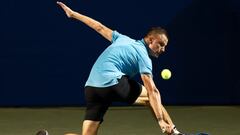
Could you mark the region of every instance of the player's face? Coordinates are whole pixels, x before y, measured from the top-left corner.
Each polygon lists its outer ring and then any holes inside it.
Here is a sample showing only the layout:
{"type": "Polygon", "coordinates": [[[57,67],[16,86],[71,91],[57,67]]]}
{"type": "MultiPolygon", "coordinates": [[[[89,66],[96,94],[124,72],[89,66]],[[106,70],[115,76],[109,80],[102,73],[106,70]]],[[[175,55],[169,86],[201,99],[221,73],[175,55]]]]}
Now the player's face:
{"type": "Polygon", "coordinates": [[[152,38],[150,42],[149,48],[150,47],[151,49],[153,54],[151,54],[155,57],[158,57],[161,53],[165,52],[165,47],[167,46],[168,40],[165,34],[161,34],[157,35],[153,37],[152,38]]]}

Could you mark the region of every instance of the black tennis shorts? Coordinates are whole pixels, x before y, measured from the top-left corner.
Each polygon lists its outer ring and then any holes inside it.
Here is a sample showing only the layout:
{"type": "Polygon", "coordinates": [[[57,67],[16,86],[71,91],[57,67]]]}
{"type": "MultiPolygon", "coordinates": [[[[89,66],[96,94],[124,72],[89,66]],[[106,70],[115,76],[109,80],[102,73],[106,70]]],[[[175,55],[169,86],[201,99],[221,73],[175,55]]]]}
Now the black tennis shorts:
{"type": "Polygon", "coordinates": [[[133,104],[137,98],[138,98],[141,93],[142,89],[141,85],[137,82],[128,78],[127,76],[122,76],[122,78],[118,80],[120,82],[117,84],[109,87],[103,88],[94,87],[86,86],[85,89],[85,96],[87,105],[86,109],[85,120],[89,120],[98,121],[102,122],[104,114],[105,114],[112,102],[123,102],[131,104],[133,104]]]}

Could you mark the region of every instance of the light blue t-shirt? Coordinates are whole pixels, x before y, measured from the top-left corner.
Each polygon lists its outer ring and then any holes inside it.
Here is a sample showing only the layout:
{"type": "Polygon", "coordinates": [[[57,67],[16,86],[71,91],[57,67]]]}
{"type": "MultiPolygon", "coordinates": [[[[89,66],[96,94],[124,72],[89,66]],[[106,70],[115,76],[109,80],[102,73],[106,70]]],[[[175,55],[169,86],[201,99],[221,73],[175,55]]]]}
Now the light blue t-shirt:
{"type": "Polygon", "coordinates": [[[138,73],[143,74],[151,74],[152,76],[152,62],[150,58],[149,57],[147,48],[145,43],[143,39],[141,40],[136,40],[132,39],[127,36],[121,34],[116,31],[113,31],[112,38],[112,44],[106,48],[98,58],[92,68],[88,79],[85,85],[85,86],[100,87],[108,87],[117,84],[119,79],[124,75],[126,75],[130,77],[130,78],[134,76],[138,73]]]}

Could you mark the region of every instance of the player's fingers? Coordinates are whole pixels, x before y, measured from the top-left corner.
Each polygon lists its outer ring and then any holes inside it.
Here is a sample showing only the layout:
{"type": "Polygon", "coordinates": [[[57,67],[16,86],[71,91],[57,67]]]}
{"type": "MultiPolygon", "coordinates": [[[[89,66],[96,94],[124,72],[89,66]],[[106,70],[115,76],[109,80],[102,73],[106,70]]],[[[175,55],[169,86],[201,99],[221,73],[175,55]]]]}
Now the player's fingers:
{"type": "Polygon", "coordinates": [[[61,6],[62,2],[57,1],[56,3],[61,6]]]}
{"type": "Polygon", "coordinates": [[[66,6],[65,4],[61,2],[57,2],[57,4],[61,6],[63,9],[67,7],[66,6]]]}
{"type": "Polygon", "coordinates": [[[64,5],[62,2],[58,1],[57,0],[57,4],[62,5],[64,5]]]}

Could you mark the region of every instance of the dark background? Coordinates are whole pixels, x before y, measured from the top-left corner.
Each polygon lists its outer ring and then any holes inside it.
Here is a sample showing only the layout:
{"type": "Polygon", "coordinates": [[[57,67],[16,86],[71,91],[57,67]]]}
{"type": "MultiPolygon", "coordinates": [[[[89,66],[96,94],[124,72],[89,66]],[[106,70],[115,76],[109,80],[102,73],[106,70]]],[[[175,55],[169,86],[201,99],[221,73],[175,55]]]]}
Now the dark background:
{"type": "MultiPolygon", "coordinates": [[[[101,0],[79,0],[69,1],[65,0],[64,2],[74,10],[91,17],[99,21],[112,29],[136,39],[141,39],[150,26],[161,26],[168,30],[169,36],[169,44],[165,53],[158,59],[153,59],[153,65],[154,79],[162,95],[163,104],[174,105],[205,105],[240,104],[240,56],[239,52],[240,46],[239,40],[240,32],[240,0],[173,0],[169,1],[161,0],[150,0],[146,1],[128,0],[115,1],[101,0]],[[169,68],[172,72],[172,78],[167,81],[160,79],[160,71],[165,68],[169,68]]],[[[100,54],[110,43],[95,32],[80,22],[66,17],[63,11],[56,5],[56,1],[29,1],[6,0],[1,1],[0,12],[0,106],[53,106],[84,105],[84,85],[93,64],[100,54]]]]}

